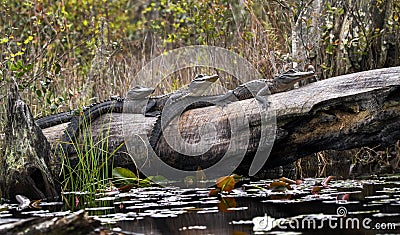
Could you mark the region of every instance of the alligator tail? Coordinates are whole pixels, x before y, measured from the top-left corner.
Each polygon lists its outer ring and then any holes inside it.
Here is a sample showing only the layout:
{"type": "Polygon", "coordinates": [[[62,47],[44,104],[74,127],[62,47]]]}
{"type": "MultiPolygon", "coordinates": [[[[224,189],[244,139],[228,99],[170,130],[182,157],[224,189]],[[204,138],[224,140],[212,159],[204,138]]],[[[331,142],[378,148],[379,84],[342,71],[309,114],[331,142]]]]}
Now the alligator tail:
{"type": "Polygon", "coordinates": [[[34,122],[42,129],[43,129],[57,125],[68,122],[72,119],[73,116],[75,111],[73,110],[69,111],[68,111],[51,115],[39,118],[34,122]]]}

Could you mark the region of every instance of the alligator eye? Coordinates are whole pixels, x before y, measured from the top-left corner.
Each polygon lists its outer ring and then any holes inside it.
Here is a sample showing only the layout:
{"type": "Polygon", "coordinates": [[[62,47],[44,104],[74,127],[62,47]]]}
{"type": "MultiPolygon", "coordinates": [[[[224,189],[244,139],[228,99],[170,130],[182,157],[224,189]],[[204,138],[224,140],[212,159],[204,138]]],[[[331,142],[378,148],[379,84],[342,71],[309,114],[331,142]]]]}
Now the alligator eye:
{"type": "Polygon", "coordinates": [[[199,74],[197,75],[196,75],[195,79],[197,79],[201,78],[205,76],[205,74],[199,74]]]}
{"type": "Polygon", "coordinates": [[[290,69],[285,73],[295,73],[298,72],[294,69],[290,69]]]}

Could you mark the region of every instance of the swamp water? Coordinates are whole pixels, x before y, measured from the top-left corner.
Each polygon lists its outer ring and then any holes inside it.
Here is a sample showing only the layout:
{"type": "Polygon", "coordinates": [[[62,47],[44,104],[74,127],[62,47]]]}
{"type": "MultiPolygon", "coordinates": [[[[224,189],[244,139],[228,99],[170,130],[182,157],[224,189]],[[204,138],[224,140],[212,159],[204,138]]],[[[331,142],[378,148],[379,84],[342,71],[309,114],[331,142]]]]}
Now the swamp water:
{"type": "MultiPolygon", "coordinates": [[[[6,204],[0,205],[0,233],[7,225],[27,218],[38,217],[61,217],[71,214],[71,210],[85,209],[92,218],[101,221],[102,226],[90,234],[233,234],[237,235],[252,234],[400,234],[400,175],[372,176],[366,178],[346,179],[349,175],[341,174],[336,166],[331,173],[337,176],[325,184],[324,177],[306,178],[297,184],[279,184],[273,187],[271,183],[278,179],[252,181],[247,178],[238,182],[231,193],[223,193],[217,197],[209,196],[210,188],[189,188],[179,187],[172,184],[164,187],[156,187],[134,188],[127,192],[112,191],[90,195],[83,193],[67,193],[62,196],[67,199],[62,203],[53,203],[39,202],[40,208],[30,208],[19,211],[18,204],[6,204]],[[90,196],[96,198],[92,204],[85,203],[90,196]]],[[[314,167],[316,173],[319,167],[314,167]]],[[[315,174],[309,172],[308,176],[315,174]]]]}
{"type": "MultiPolygon", "coordinates": [[[[311,193],[316,182],[322,182],[322,178],[304,179],[302,183],[297,185],[291,185],[291,190],[285,187],[268,189],[267,185],[273,180],[264,180],[255,182],[245,181],[240,187],[235,189],[230,194],[224,194],[220,197],[208,197],[209,189],[199,188],[186,189],[172,186],[133,189],[126,193],[112,192],[98,194],[93,206],[84,208],[90,216],[102,222],[104,228],[115,234],[275,234],[291,232],[293,234],[319,234],[323,233],[334,234],[359,234],[400,233],[400,176],[358,180],[333,180],[328,183],[329,187],[323,188],[316,194],[311,193]],[[340,199],[347,194],[348,200],[340,199]]],[[[18,204],[11,204],[0,210],[0,225],[4,225],[22,218],[39,216],[43,217],[64,216],[70,213],[69,211],[60,212],[63,205],[41,202],[41,209],[31,209],[18,211],[18,204]]],[[[85,194],[72,195],[82,203],[85,194]]],[[[93,232],[100,234],[100,230],[93,232]]]]}

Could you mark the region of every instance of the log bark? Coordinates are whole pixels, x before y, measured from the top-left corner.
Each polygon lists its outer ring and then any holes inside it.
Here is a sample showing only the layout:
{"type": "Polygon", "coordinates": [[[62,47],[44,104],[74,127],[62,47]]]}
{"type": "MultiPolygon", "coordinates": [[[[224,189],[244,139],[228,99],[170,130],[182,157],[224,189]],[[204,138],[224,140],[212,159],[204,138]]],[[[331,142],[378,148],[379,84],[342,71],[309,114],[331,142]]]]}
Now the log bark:
{"type": "MultiPolygon", "coordinates": [[[[290,163],[304,156],[323,150],[343,150],[365,146],[388,145],[393,143],[400,138],[400,67],[388,68],[368,71],[340,76],[317,82],[308,85],[288,92],[274,94],[269,96],[270,106],[269,110],[276,111],[276,123],[277,133],[274,145],[266,163],[263,168],[266,169],[290,163]]],[[[199,166],[204,169],[218,162],[227,151],[232,141],[232,135],[231,131],[232,123],[249,118],[249,132],[239,136],[235,147],[237,151],[245,151],[245,157],[237,169],[237,173],[246,174],[257,150],[261,126],[259,104],[253,99],[230,103],[226,108],[214,106],[190,110],[181,115],[179,123],[171,123],[170,126],[177,125],[184,142],[197,143],[202,140],[203,144],[211,146],[208,152],[195,156],[190,156],[178,153],[169,146],[163,136],[155,148],[156,152],[165,163],[177,168],[187,170],[196,170],[199,166]],[[201,122],[213,126],[205,136],[200,136],[202,126],[201,122]]],[[[126,113],[122,114],[114,113],[103,116],[92,123],[92,134],[96,137],[107,131],[110,151],[124,141],[123,129],[146,135],[150,134],[156,118],[139,117],[126,113]]],[[[60,125],[43,130],[50,143],[55,144],[60,137],[65,126],[60,125]]],[[[129,156],[125,155],[125,160],[120,164],[133,164],[129,156]]]]}

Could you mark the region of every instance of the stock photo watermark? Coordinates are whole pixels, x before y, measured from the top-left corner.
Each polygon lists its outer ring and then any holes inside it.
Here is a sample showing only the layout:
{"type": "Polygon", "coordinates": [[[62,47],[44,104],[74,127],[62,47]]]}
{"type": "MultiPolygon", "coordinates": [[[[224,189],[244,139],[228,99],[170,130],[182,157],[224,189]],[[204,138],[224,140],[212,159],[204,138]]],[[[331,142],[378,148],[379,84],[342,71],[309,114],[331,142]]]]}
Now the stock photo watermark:
{"type": "Polygon", "coordinates": [[[287,218],[273,218],[267,215],[260,217],[256,217],[252,220],[254,225],[253,231],[271,231],[272,229],[285,230],[311,230],[325,229],[354,230],[352,229],[361,230],[359,229],[368,230],[396,230],[396,224],[391,222],[384,222],[376,223],[370,218],[361,218],[347,217],[348,212],[346,207],[341,206],[337,208],[337,215],[313,215],[297,217],[287,218]]]}

